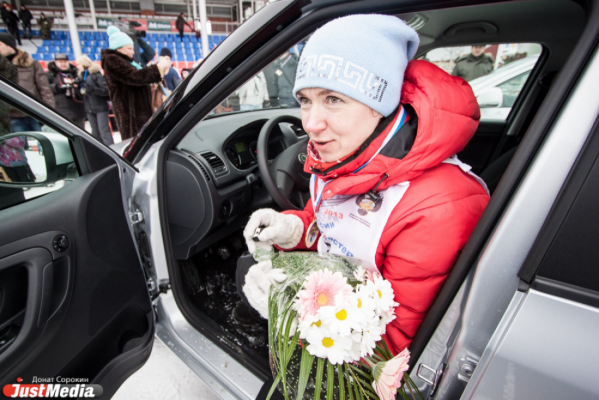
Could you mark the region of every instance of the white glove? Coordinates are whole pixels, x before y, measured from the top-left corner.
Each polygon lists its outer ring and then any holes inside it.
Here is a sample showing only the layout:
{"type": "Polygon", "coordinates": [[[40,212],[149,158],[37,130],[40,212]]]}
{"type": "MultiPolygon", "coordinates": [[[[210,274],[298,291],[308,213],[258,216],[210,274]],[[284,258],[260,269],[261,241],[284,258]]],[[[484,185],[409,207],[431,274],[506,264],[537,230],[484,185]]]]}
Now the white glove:
{"type": "Polygon", "coordinates": [[[245,278],[245,284],[242,289],[252,307],[258,311],[263,318],[268,319],[268,298],[271,285],[276,285],[285,281],[286,275],[282,269],[273,269],[271,261],[267,260],[258,263],[252,266],[248,271],[245,278]]]}
{"type": "Polygon", "coordinates": [[[301,219],[295,215],[283,214],[270,209],[261,209],[256,211],[251,215],[250,219],[243,232],[249,251],[253,254],[257,248],[268,250],[274,244],[286,249],[296,247],[302,237],[304,230],[304,225],[301,219]],[[258,236],[259,242],[253,240],[257,228],[264,227],[258,236]]]}

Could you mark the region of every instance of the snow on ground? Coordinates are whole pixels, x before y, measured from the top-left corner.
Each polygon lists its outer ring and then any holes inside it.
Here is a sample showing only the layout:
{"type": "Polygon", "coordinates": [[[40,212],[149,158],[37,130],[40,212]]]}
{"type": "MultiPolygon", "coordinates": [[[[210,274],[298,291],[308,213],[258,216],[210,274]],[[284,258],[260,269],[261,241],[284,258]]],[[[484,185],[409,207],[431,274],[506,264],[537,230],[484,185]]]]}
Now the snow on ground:
{"type": "Polygon", "coordinates": [[[186,366],[157,336],[154,341],[152,353],[146,364],[126,381],[112,398],[114,400],[150,400],[161,399],[168,400],[172,399],[183,400],[215,400],[220,398],[210,390],[197,375],[186,366]]]}

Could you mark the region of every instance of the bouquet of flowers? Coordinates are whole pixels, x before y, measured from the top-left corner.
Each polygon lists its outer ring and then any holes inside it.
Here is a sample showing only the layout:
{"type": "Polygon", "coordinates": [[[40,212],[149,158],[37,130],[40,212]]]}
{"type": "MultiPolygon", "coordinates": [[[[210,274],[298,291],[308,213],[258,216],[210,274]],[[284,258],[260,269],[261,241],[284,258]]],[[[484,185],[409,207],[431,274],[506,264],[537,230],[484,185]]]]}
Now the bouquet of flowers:
{"type": "Polygon", "coordinates": [[[270,252],[273,268],[283,268],[288,278],[281,284],[271,287],[269,299],[269,342],[271,357],[271,366],[276,377],[269,398],[277,386],[287,399],[378,399],[394,399],[397,393],[404,399],[423,398],[407,374],[410,353],[407,349],[394,357],[382,336],[386,331],[386,325],[395,319],[394,310],[397,306],[391,285],[377,271],[365,270],[359,260],[310,252],[270,252]]]}

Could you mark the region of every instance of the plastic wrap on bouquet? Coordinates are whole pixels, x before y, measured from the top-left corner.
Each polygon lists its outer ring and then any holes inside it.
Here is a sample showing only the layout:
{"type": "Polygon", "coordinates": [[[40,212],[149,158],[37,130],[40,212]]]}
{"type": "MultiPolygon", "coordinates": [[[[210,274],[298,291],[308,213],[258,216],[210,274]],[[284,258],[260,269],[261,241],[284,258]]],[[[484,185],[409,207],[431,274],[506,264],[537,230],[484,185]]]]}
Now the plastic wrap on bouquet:
{"type": "Polygon", "coordinates": [[[406,399],[410,392],[415,399],[414,385],[401,384],[407,377],[409,354],[407,350],[394,357],[382,337],[386,330],[386,325],[395,318],[394,310],[397,305],[390,283],[382,278],[378,272],[365,270],[362,266],[360,260],[311,252],[261,252],[254,255],[257,260],[271,259],[274,268],[282,268],[288,277],[284,282],[271,288],[269,299],[269,344],[272,368],[275,379],[271,394],[277,386],[287,399],[362,399],[395,398],[396,392],[406,399]]]}

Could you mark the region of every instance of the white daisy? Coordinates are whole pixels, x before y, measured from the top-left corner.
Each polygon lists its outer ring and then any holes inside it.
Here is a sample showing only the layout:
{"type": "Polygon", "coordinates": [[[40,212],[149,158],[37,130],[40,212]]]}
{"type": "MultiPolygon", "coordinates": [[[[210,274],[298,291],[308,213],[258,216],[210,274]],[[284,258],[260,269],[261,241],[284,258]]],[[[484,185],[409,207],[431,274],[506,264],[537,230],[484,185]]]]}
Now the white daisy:
{"type": "Polygon", "coordinates": [[[367,286],[369,286],[374,293],[373,297],[375,302],[375,309],[377,314],[380,315],[397,306],[399,304],[394,301],[394,293],[392,288],[390,282],[379,276],[374,276],[374,281],[367,281],[367,286]]]}
{"type": "Polygon", "coordinates": [[[362,357],[372,355],[377,342],[381,340],[381,335],[386,331],[381,329],[377,319],[371,320],[371,323],[366,326],[362,332],[362,335],[360,345],[360,353],[362,357]]]}
{"type": "Polygon", "coordinates": [[[312,330],[318,330],[322,328],[327,328],[324,327],[319,315],[311,315],[306,317],[304,320],[300,320],[299,326],[300,334],[300,339],[306,339],[312,330]]]}
{"type": "Polygon", "coordinates": [[[356,288],[355,301],[355,305],[359,312],[363,314],[365,319],[374,318],[376,305],[374,298],[374,291],[372,287],[367,285],[357,285],[356,288]]]}
{"type": "Polygon", "coordinates": [[[391,309],[386,312],[384,312],[380,315],[380,319],[378,324],[380,329],[383,333],[386,332],[386,326],[396,318],[396,316],[394,310],[395,309],[391,309]]]}
{"type": "Polygon", "coordinates": [[[352,338],[348,336],[346,337],[342,336],[330,331],[323,327],[320,329],[311,329],[306,339],[309,344],[306,349],[311,355],[322,358],[327,358],[333,365],[343,363],[345,359],[349,359],[349,353],[352,347],[352,338]]]}
{"type": "Polygon", "coordinates": [[[355,305],[357,301],[355,298],[355,294],[350,295],[350,302],[344,301],[344,296],[338,294],[335,298],[335,305],[329,306],[321,307],[317,314],[324,323],[328,326],[331,331],[345,336],[349,336],[353,330],[361,331],[365,318],[355,305]]]}

